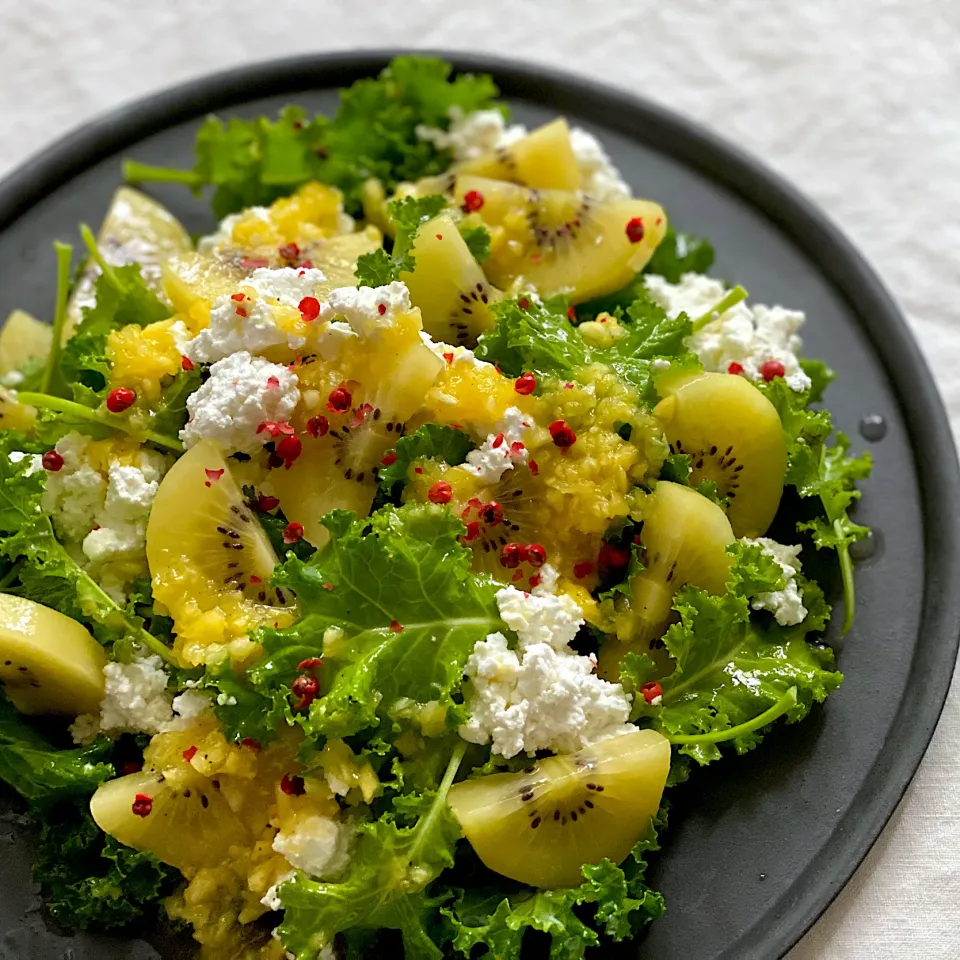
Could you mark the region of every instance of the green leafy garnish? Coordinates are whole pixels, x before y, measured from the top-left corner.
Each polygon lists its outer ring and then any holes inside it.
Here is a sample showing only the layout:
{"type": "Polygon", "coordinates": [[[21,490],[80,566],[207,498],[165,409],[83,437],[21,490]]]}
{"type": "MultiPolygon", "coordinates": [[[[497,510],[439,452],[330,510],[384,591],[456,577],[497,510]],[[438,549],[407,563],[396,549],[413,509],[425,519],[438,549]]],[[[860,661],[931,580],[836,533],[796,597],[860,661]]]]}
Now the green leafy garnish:
{"type": "Polygon", "coordinates": [[[359,257],[355,273],[359,285],[373,287],[386,285],[399,279],[401,274],[412,272],[415,265],[414,258],[410,252],[414,240],[421,225],[435,216],[446,206],[446,199],[439,194],[422,197],[408,197],[392,201],[387,206],[388,215],[397,227],[391,255],[381,248],[359,257]]]}
{"type": "Polygon", "coordinates": [[[466,432],[443,425],[430,423],[423,425],[412,434],[398,440],[395,450],[396,457],[393,462],[381,468],[378,474],[379,493],[382,502],[397,502],[401,491],[408,478],[409,468],[418,459],[435,459],[455,466],[465,462],[467,454],[475,446],[466,432]]]}
{"type": "Polygon", "coordinates": [[[40,835],[33,875],[40,888],[48,911],[57,924],[70,931],[118,929],[156,914],[162,898],[172,891],[179,879],[178,871],[161,863],[152,855],[126,847],[102,832],[92,819],[85,800],[63,805],[45,814],[40,824],[40,835]]]}
{"type": "Polygon", "coordinates": [[[850,545],[869,536],[870,528],[854,523],[847,513],[861,495],[855,482],[869,476],[873,464],[868,452],[854,458],[848,455],[849,439],[842,433],[836,433],[832,446],[828,442],[832,434],[832,424],[828,411],[809,409],[810,391],[792,391],[780,377],[761,387],[779,413],[787,441],[788,461],[786,483],[796,488],[801,497],[819,497],[826,518],[799,524],[798,530],[811,530],[817,549],[832,549],[836,551],[842,576],[845,609],[842,630],[845,634],[853,624],[855,612],[855,589],[850,545]]]}
{"type": "Polygon", "coordinates": [[[325,695],[294,717],[311,737],[344,737],[379,725],[402,700],[422,703],[437,701],[453,718],[462,711],[454,698],[462,683],[462,668],[477,641],[499,627],[500,621],[494,597],[498,586],[470,572],[470,551],[458,541],[464,530],[462,523],[448,512],[429,504],[410,504],[398,509],[386,507],[367,520],[357,520],[352,514],[336,510],[323,519],[331,534],[331,543],[305,563],[292,557],[278,569],[272,582],[294,590],[300,606],[301,621],[286,630],[267,631],[263,641],[268,658],[250,671],[257,687],[287,690],[299,661],[317,653],[318,641],[329,627],[343,632],[334,649],[320,650],[324,658],[325,695]]]}
{"type": "Polygon", "coordinates": [[[407,960],[440,960],[442,953],[425,928],[441,902],[428,896],[426,888],[444,869],[454,865],[453,850],[461,832],[445,800],[467,748],[462,742],[455,750],[437,791],[420,799],[424,811],[413,827],[398,826],[393,815],[385,814],[379,820],[359,825],[357,844],[345,876],[337,882],[314,882],[300,873],[280,886],[279,895],[285,911],[279,930],[284,946],[299,960],[313,960],[322,948],[332,942],[335,933],[356,928],[400,930],[407,960]]]}
{"type": "Polygon", "coordinates": [[[671,319],[662,308],[645,294],[635,299],[620,318],[623,336],[610,346],[590,346],[570,321],[565,297],[556,297],[543,301],[527,297],[499,302],[491,306],[496,320],[495,327],[480,336],[476,354],[479,358],[496,363],[506,376],[515,377],[525,372],[533,372],[539,377],[553,377],[576,380],[590,363],[603,363],[612,368],[622,381],[636,389],[642,400],[651,405],[658,399],[653,383],[652,362],[658,359],[700,366],[682,341],[691,333],[691,321],[684,313],[671,319]]]}
{"type": "MultiPolygon", "coordinates": [[[[739,754],[753,748],[761,740],[761,728],[782,715],[792,724],[805,716],[814,702],[822,702],[840,683],[843,677],[833,669],[833,651],[807,642],[807,635],[824,629],[830,611],[817,584],[798,576],[808,616],[797,626],[785,627],[751,618],[750,597],[783,587],[782,570],[757,545],[737,542],[728,549],[736,557],[727,594],[718,597],[690,585],[680,589],[673,604],[682,619],[667,630],[662,640],[677,664],[674,672],[659,681],[663,691],[661,704],[652,708],[641,702],[636,706],[642,715],[650,716],[663,733],[680,745],[680,751],[703,765],[721,757],[717,743],[729,740],[739,754]]],[[[627,661],[625,678],[636,684],[647,680],[640,672],[650,661],[645,657],[627,661]]]]}
{"type": "Polygon", "coordinates": [[[416,136],[418,125],[447,128],[451,106],[468,113],[491,105],[498,92],[490,76],[463,74],[451,79],[452,66],[440,60],[422,57],[397,57],[376,78],[360,79],[341,93],[341,103],[334,118],[309,118],[301,108],[286,107],[275,122],[263,117],[251,120],[208,118],[195,142],[196,163],[192,171],[153,167],[128,160],[123,167],[127,182],[182,182],[197,191],[207,186],[214,186],[213,209],[218,219],[252,205],[267,205],[314,179],[341,189],[347,211],[356,214],[362,210],[362,186],[369,178],[379,179],[390,193],[400,183],[442,173],[450,166],[451,154],[416,136]]]}
{"type": "Polygon", "coordinates": [[[456,890],[456,900],[441,910],[445,919],[444,938],[463,957],[483,956],[506,960],[522,960],[525,935],[532,930],[551,936],[551,958],[584,959],[588,950],[601,944],[601,935],[617,942],[632,937],[647,923],[661,916],[665,910],[662,896],[649,888],[645,883],[646,857],[650,852],[658,850],[657,832],[666,826],[665,808],[652,823],[646,837],[639,842],[625,862],[618,866],[607,860],[583,868],[584,882],[577,888],[546,891],[527,890],[504,897],[502,890],[456,890]],[[473,951],[484,946],[486,953],[478,954],[473,951]]]}
{"type": "Polygon", "coordinates": [[[705,273],[713,263],[715,257],[714,248],[708,240],[689,234],[675,231],[671,225],[643,272],[662,276],[670,283],[678,283],[683,274],[690,272],[705,273]]]}
{"type": "Polygon", "coordinates": [[[107,761],[111,752],[111,743],[101,739],[88,746],[76,749],[62,750],[55,749],[38,733],[24,722],[13,706],[4,699],[0,699],[0,778],[14,789],[36,809],[47,809],[57,802],[79,796],[89,796],[103,782],[114,776],[114,769],[107,761]]]}
{"type": "MultiPolygon", "coordinates": [[[[30,442],[11,431],[0,434],[0,554],[13,563],[23,558],[22,576],[27,578],[24,592],[66,614],[89,624],[98,640],[105,644],[130,636],[167,660],[173,662],[173,654],[161,641],[145,630],[140,620],[115,603],[57,540],[49,518],[41,506],[44,484],[43,470],[28,476],[26,472],[29,456],[16,464],[9,460],[10,451],[31,450],[30,442]]],[[[17,584],[7,587],[8,592],[20,593],[17,584]]]]}
{"type": "Polygon", "coordinates": [[[481,264],[488,259],[491,253],[491,236],[488,230],[482,225],[471,226],[466,224],[460,224],[458,229],[470,252],[477,262],[481,264]]]}
{"type": "Polygon", "coordinates": [[[70,281],[70,265],[72,254],[72,247],[55,241],[54,246],[57,259],[56,299],[50,351],[45,362],[38,386],[40,392],[48,392],[51,388],[59,366],[70,281]]]}

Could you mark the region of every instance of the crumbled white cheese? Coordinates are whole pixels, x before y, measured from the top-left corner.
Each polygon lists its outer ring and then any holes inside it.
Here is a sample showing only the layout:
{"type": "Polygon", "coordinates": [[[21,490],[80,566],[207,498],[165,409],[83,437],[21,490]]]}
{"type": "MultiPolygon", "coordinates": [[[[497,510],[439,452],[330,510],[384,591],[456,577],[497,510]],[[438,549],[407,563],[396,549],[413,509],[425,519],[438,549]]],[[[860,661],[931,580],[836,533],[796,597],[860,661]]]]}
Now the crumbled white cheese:
{"type": "MultiPolygon", "coordinates": [[[[455,162],[472,160],[503,147],[507,147],[527,135],[528,131],[524,125],[506,125],[502,114],[496,109],[475,111],[465,115],[460,107],[451,107],[449,112],[450,124],[448,131],[419,125],[416,130],[417,136],[434,144],[438,149],[451,151],[455,162]]],[[[611,201],[629,198],[632,193],[598,139],[582,128],[574,127],[571,131],[571,146],[582,176],[581,189],[601,200],[611,201]]]]}
{"type": "Polygon", "coordinates": [[[318,816],[312,816],[297,823],[291,832],[279,831],[273,842],[273,849],[285,857],[292,866],[316,878],[333,877],[346,866],[350,856],[351,831],[338,821],[318,816]]]}
{"type": "Polygon", "coordinates": [[[531,418],[526,415],[517,407],[511,407],[506,410],[503,418],[498,424],[495,432],[491,433],[479,448],[469,452],[464,468],[474,474],[485,483],[495,483],[516,464],[526,464],[529,458],[529,451],[525,442],[534,424],[531,418]]]}
{"type": "Polygon", "coordinates": [[[458,106],[451,106],[448,112],[450,123],[448,131],[419,124],[416,129],[417,138],[431,142],[438,150],[450,150],[455,161],[463,161],[475,159],[498,148],[517,141],[527,134],[527,129],[521,125],[506,127],[502,113],[498,109],[478,110],[467,114],[458,106]]]}
{"type": "Polygon", "coordinates": [[[104,666],[105,692],[101,705],[99,717],[91,715],[81,715],[70,729],[76,742],[88,742],[99,733],[109,736],[141,732],[157,734],[172,716],[170,696],[167,691],[168,678],[159,656],[154,655],[132,660],[129,664],[109,662],[104,666]]]}
{"type": "Polygon", "coordinates": [[[279,888],[286,882],[294,877],[295,871],[290,871],[280,877],[274,885],[270,887],[260,901],[269,911],[280,911],[283,907],[279,892],[279,888]]]}
{"type": "MultiPolygon", "coordinates": [[[[64,461],[59,471],[46,471],[43,497],[41,503],[44,511],[50,518],[58,535],[65,539],[77,541],[82,540],[95,524],[95,518],[102,508],[106,490],[106,480],[84,461],[89,438],[73,431],[61,438],[54,448],[64,461]]],[[[30,467],[31,472],[36,472],[36,466],[40,461],[39,456],[30,467]]]]}
{"type": "Polygon", "coordinates": [[[802,602],[802,594],[795,579],[801,570],[799,555],[802,549],[800,545],[785,545],[768,538],[746,539],[743,542],[760,545],[765,553],[779,565],[786,581],[784,589],[756,595],[751,604],[754,610],[769,610],[781,626],[791,626],[802,623],[808,612],[802,602]]]}
{"type": "Polygon", "coordinates": [[[631,191],[600,142],[596,137],[581,128],[575,127],[571,131],[571,145],[583,178],[581,188],[585,192],[602,201],[613,201],[627,199],[631,196],[631,191]]]}
{"type": "Polygon", "coordinates": [[[315,294],[317,286],[326,280],[325,274],[317,268],[286,267],[274,268],[263,267],[255,269],[251,275],[243,281],[243,286],[252,288],[260,297],[271,298],[286,306],[297,307],[304,298],[315,294]]]}
{"type": "MultiPolygon", "coordinates": [[[[577,655],[568,646],[583,621],[580,607],[567,595],[555,596],[543,590],[529,595],[509,586],[496,594],[502,618],[519,637],[519,649],[511,650],[503,633],[494,633],[477,643],[464,671],[469,680],[467,702],[472,718],[459,729],[461,738],[479,744],[492,743],[492,751],[509,758],[521,752],[532,754],[539,750],[569,752],[596,741],[632,730],[628,723],[631,701],[620,685],[609,683],[595,676],[596,659],[577,655]]],[[[547,579],[555,585],[555,574],[547,579]]]]}
{"type": "Polygon", "coordinates": [[[345,320],[361,338],[373,337],[382,330],[394,325],[397,315],[411,311],[409,292],[404,282],[394,281],[388,285],[379,287],[344,287],[333,290],[321,308],[319,317],[320,321],[345,320]]]}
{"type": "MultiPolygon", "coordinates": [[[[783,364],[786,383],[794,391],[809,389],[811,382],[800,366],[798,356],[803,343],[796,333],[805,321],[804,313],[777,306],[756,305],[752,308],[742,301],[721,315],[713,318],[700,330],[686,340],[687,346],[695,352],[707,371],[726,373],[733,362],[743,367],[743,375],[754,381],[764,380],[761,366],[768,361],[779,361],[783,364]]],[[[672,318],[685,311],[693,320],[705,314],[724,298],[727,290],[722,282],[702,274],[688,273],[682,276],[678,284],[671,284],[658,275],[648,275],[645,280],[647,290],[672,318]]]]}
{"type": "Polygon", "coordinates": [[[4,387],[12,389],[21,386],[25,379],[25,375],[20,370],[10,370],[0,378],[0,384],[4,387]]]}
{"type": "Polygon", "coordinates": [[[210,701],[206,695],[194,689],[188,689],[173,698],[171,705],[173,716],[164,723],[161,732],[181,730],[191,725],[204,713],[210,709],[210,701]]]}
{"type": "Polygon", "coordinates": [[[270,223],[270,212],[268,208],[261,206],[253,206],[235,214],[231,214],[222,220],[214,233],[200,238],[197,244],[197,251],[202,254],[211,254],[231,243],[234,228],[241,219],[256,217],[266,224],[270,223]]]}
{"type": "Polygon", "coordinates": [[[109,465],[106,491],[102,507],[96,515],[95,526],[82,542],[83,554],[93,563],[104,563],[125,556],[140,554],[144,551],[147,520],[162,477],[167,467],[166,458],[151,451],[143,451],[140,457],[141,467],[113,464],[109,465]]]}
{"type": "Polygon", "coordinates": [[[255,355],[276,347],[285,347],[295,351],[306,343],[305,338],[284,331],[277,325],[275,313],[272,306],[264,300],[249,298],[239,302],[226,294],[217,298],[211,310],[209,325],[196,336],[183,345],[182,353],[195,362],[214,363],[242,350],[255,355]]]}
{"type": "Polygon", "coordinates": [[[256,433],[257,427],[264,421],[288,421],[299,401],[298,377],[284,366],[272,363],[260,357],[253,357],[248,351],[239,351],[211,365],[209,379],[186,400],[190,418],[179,436],[188,448],[205,438],[213,440],[226,451],[253,454],[261,448],[264,438],[256,433]]]}
{"type": "Polygon", "coordinates": [[[424,344],[439,358],[453,365],[461,363],[479,369],[485,368],[494,369],[494,364],[478,359],[472,350],[461,345],[455,346],[435,340],[425,331],[420,331],[420,337],[424,344]]]}

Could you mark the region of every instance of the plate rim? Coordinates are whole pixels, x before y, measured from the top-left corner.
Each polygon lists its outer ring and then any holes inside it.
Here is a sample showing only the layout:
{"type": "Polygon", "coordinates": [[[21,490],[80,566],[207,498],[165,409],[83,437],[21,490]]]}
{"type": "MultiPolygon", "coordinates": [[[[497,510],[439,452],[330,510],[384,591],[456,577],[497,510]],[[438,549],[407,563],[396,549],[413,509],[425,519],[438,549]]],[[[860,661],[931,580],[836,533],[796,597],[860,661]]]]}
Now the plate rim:
{"type": "Polygon", "coordinates": [[[721,960],[766,960],[783,957],[817,921],[853,876],[890,819],[922,762],[947,699],[960,643],[960,592],[950,589],[960,578],[960,540],[956,523],[938,523],[936,518],[960,516],[960,469],[950,423],[933,376],[903,314],[876,273],[837,225],[807,196],[753,155],[671,108],[583,75],[502,57],[439,49],[366,48],[272,59],[206,74],[123,104],[70,131],[20,163],[0,181],[0,232],[5,230],[54,190],[101,160],[175,124],[267,96],[332,88],[375,73],[396,55],[437,56],[452,63],[458,72],[491,72],[503,94],[537,102],[558,91],[618,115],[613,127],[704,174],[762,213],[782,229],[845,301],[881,362],[907,426],[919,485],[924,542],[924,588],[920,631],[906,685],[888,737],[878,753],[861,790],[832,835],[830,877],[812,863],[759,920],[740,935],[751,941],[724,954],[721,960]]]}

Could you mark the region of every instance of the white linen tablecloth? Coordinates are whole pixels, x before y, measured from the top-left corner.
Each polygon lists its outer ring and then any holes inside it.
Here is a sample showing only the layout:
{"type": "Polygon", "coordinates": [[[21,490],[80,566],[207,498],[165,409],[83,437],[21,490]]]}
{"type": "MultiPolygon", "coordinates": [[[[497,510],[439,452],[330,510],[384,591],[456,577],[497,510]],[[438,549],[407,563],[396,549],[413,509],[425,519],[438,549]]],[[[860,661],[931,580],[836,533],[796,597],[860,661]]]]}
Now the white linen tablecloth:
{"type": "MultiPolygon", "coordinates": [[[[960,292],[960,4],[955,0],[804,0],[790,4],[760,0],[662,0],[657,4],[624,0],[494,0],[467,4],[453,0],[202,0],[0,0],[0,176],[65,131],[121,102],[219,68],[295,53],[376,46],[446,47],[518,57],[580,72],[658,100],[703,123],[767,161],[821,204],[873,263],[909,316],[948,405],[956,434],[960,434],[960,326],[956,323],[960,292]]],[[[827,914],[790,955],[790,960],[944,960],[960,955],[960,690],[955,689],[918,777],[873,852],[827,914]]]]}

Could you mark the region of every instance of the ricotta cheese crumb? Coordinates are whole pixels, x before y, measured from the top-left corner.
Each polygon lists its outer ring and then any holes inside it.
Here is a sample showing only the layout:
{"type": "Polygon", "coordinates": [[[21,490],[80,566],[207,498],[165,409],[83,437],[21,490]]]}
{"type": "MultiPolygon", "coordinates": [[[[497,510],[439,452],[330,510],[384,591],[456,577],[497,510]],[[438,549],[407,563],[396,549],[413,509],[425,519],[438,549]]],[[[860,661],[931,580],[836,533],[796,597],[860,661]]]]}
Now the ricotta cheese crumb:
{"type": "Polygon", "coordinates": [[[260,357],[253,357],[248,351],[240,351],[212,364],[208,380],[186,400],[190,418],[179,436],[188,449],[202,439],[212,439],[225,451],[253,454],[261,448],[263,440],[255,431],[263,421],[287,421],[297,406],[300,397],[297,376],[284,366],[272,363],[260,357]]]}
{"type": "Polygon", "coordinates": [[[479,448],[469,451],[464,469],[476,475],[483,483],[495,483],[518,463],[522,465],[528,463],[529,453],[526,440],[534,425],[533,421],[517,407],[510,407],[505,411],[503,419],[498,423],[495,432],[491,433],[479,448]]]}
{"type": "Polygon", "coordinates": [[[195,363],[213,363],[241,351],[256,355],[275,347],[285,347],[295,351],[307,343],[305,338],[282,330],[277,324],[274,309],[267,301],[259,299],[249,299],[239,302],[227,294],[217,298],[211,310],[209,326],[183,345],[182,352],[195,363]]]}
{"type": "MultiPolygon", "coordinates": [[[[421,125],[416,128],[418,138],[433,143],[439,150],[450,150],[455,162],[472,160],[503,147],[508,146],[527,135],[528,131],[524,125],[506,125],[502,113],[496,109],[476,111],[466,114],[457,106],[449,109],[450,125],[448,130],[421,125]]],[[[574,127],[571,131],[571,145],[582,176],[582,190],[601,200],[608,201],[630,198],[631,191],[598,139],[582,128],[574,127]]]]}
{"type": "Polygon", "coordinates": [[[273,849],[282,855],[294,867],[314,877],[321,879],[334,876],[346,867],[350,857],[351,831],[338,821],[318,816],[312,816],[297,823],[290,832],[280,831],[273,840],[273,849]]]}
{"type": "Polygon", "coordinates": [[[781,568],[786,583],[782,590],[759,594],[751,601],[753,610],[769,610],[781,626],[791,626],[802,623],[808,612],[802,602],[802,593],[797,584],[796,577],[801,571],[799,556],[802,549],[800,545],[793,546],[781,544],[769,538],[744,539],[744,542],[761,545],[764,553],[774,560],[781,568]]]}
{"type": "Polygon", "coordinates": [[[583,178],[582,190],[602,201],[613,201],[631,198],[631,192],[618,169],[614,166],[604,147],[596,137],[581,128],[575,127],[571,129],[571,145],[583,178]]]}
{"type": "Polygon", "coordinates": [[[344,287],[333,290],[321,307],[319,319],[323,321],[344,320],[359,337],[364,339],[378,335],[382,330],[394,325],[398,314],[409,312],[411,308],[409,292],[405,284],[396,280],[388,285],[377,287],[344,287]]]}
{"type": "MultiPolygon", "coordinates": [[[[555,596],[543,590],[529,595],[509,586],[496,594],[502,618],[519,637],[519,649],[511,650],[503,633],[494,633],[477,643],[464,671],[469,680],[467,702],[472,718],[459,729],[461,738],[479,744],[492,743],[492,751],[508,758],[523,752],[533,755],[538,749],[570,753],[589,743],[631,731],[629,720],[631,700],[620,685],[607,682],[595,676],[596,659],[577,655],[568,645],[583,622],[580,607],[568,596],[555,596]]],[[[555,585],[555,575],[548,578],[548,583],[555,585]]]]}
{"type": "Polygon", "coordinates": [[[109,662],[104,666],[105,692],[98,716],[82,715],[70,729],[76,742],[87,742],[100,733],[110,736],[117,736],[122,733],[159,733],[172,714],[171,698],[167,692],[168,676],[158,655],[134,659],[131,663],[109,662]]]}
{"type": "Polygon", "coordinates": [[[526,126],[519,125],[506,126],[502,112],[496,109],[482,110],[465,113],[460,106],[451,106],[448,112],[450,123],[448,130],[420,125],[415,129],[419,139],[430,142],[439,150],[450,150],[455,161],[463,161],[475,159],[498,148],[517,141],[527,134],[526,126]]]}
{"type": "MultiPolygon", "coordinates": [[[[777,306],[756,305],[752,308],[742,301],[711,321],[686,340],[687,346],[695,352],[707,371],[726,373],[733,362],[743,367],[743,375],[754,381],[764,380],[760,369],[765,362],[773,360],[783,363],[785,383],[793,390],[800,391],[810,388],[811,382],[800,366],[798,354],[803,344],[797,332],[805,321],[804,313],[777,306]]],[[[722,282],[702,274],[688,273],[682,276],[678,284],[671,284],[658,275],[648,275],[645,280],[647,290],[672,318],[684,311],[692,318],[701,317],[721,300],[728,290],[722,282]]]]}
{"type": "Polygon", "coordinates": [[[317,268],[282,267],[280,268],[258,268],[241,284],[245,287],[251,287],[260,297],[271,298],[286,306],[297,307],[304,298],[315,294],[317,286],[326,280],[325,274],[317,268]]]}

